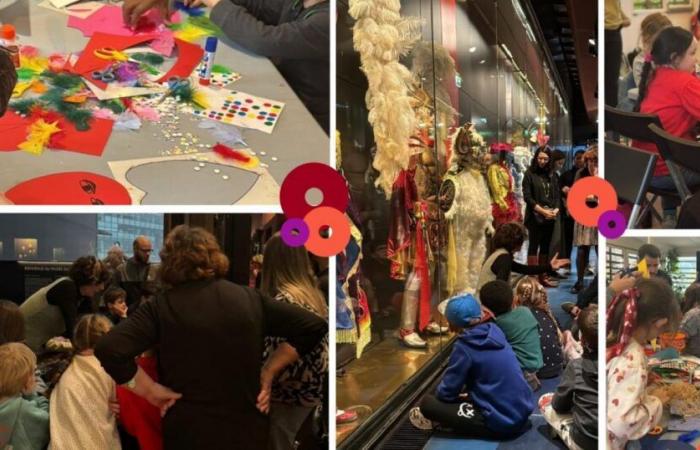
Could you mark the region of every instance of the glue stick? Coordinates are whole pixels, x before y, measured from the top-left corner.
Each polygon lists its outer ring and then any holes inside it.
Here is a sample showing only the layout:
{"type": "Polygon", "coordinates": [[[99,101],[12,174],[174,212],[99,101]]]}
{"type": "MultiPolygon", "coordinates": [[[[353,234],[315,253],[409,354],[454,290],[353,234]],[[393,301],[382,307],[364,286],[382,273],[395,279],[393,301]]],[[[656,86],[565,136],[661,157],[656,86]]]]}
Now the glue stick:
{"type": "Polygon", "coordinates": [[[0,27],[0,38],[4,47],[7,51],[15,67],[20,68],[19,47],[16,41],[16,31],[14,26],[9,24],[5,24],[0,27]]]}
{"type": "Polygon", "coordinates": [[[217,37],[208,37],[206,41],[205,47],[205,51],[202,62],[202,68],[199,75],[199,84],[201,85],[208,86],[210,83],[211,73],[218,41],[217,37]]]}

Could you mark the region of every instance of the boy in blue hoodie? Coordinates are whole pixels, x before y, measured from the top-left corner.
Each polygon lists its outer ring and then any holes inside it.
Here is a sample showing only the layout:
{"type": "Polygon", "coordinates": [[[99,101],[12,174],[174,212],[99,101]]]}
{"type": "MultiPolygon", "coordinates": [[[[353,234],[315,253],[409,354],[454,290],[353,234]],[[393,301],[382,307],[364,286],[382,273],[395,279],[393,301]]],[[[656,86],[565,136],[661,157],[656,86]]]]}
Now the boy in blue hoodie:
{"type": "Polygon", "coordinates": [[[7,448],[29,450],[43,450],[49,442],[49,403],[46,398],[33,392],[35,383],[36,356],[26,345],[19,343],[8,343],[0,346],[0,406],[0,448],[7,448]]]}
{"type": "Polygon", "coordinates": [[[479,303],[472,295],[462,295],[448,300],[445,315],[452,331],[459,333],[450,356],[449,364],[434,396],[428,394],[418,407],[412,409],[409,416],[411,422],[417,429],[430,430],[436,425],[443,429],[449,429],[456,433],[481,438],[503,439],[524,431],[534,407],[531,391],[524,378],[517,359],[500,328],[490,320],[490,315],[482,313],[479,303]]]}

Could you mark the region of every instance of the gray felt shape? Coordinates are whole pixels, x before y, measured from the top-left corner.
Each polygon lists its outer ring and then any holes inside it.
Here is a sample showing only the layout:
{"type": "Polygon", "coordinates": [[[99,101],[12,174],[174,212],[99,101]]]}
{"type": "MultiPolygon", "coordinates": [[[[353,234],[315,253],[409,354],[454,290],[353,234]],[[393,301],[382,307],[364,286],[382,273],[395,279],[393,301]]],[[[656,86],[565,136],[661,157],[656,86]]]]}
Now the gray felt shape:
{"type": "Polygon", "coordinates": [[[129,170],[126,175],[127,180],[133,185],[146,193],[141,204],[146,205],[199,204],[217,204],[221,205],[237,203],[254,185],[259,177],[256,173],[217,163],[204,162],[204,167],[199,166],[200,161],[184,160],[174,160],[148,163],[137,166],[129,170]],[[223,180],[223,175],[228,175],[228,180],[223,180]],[[221,170],[217,175],[215,169],[221,170]],[[200,167],[197,172],[194,167],[200,167]]]}

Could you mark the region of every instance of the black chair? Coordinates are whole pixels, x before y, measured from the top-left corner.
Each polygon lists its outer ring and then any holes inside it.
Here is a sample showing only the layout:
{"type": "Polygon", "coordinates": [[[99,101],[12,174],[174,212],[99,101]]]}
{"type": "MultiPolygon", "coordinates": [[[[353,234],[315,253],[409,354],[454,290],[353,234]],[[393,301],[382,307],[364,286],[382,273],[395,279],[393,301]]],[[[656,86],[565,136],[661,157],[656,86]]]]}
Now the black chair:
{"type": "MultiPolygon", "coordinates": [[[[681,199],[684,203],[692,194],[691,190],[688,186],[679,168],[683,168],[690,171],[700,174],[700,143],[680,138],[671,134],[654,124],[650,124],[649,128],[653,135],[654,140],[661,155],[664,159],[669,169],[670,174],[680,194],[681,199]]],[[[695,186],[695,191],[699,186],[695,186]]]]}
{"type": "MultiPolygon", "coordinates": [[[[627,139],[628,146],[632,140],[647,142],[654,142],[654,136],[648,126],[654,124],[660,128],[663,128],[657,115],[650,114],[646,114],[623,111],[609,106],[605,106],[605,124],[606,132],[611,131],[627,139]]],[[[651,207],[659,196],[663,197],[680,198],[679,191],[659,189],[658,188],[648,187],[646,192],[652,195],[651,199],[644,203],[643,209],[639,216],[640,218],[644,217],[646,213],[650,211],[660,222],[662,219],[658,212],[651,207]]],[[[610,167],[606,166],[606,178],[610,167]]]]}
{"type": "Polygon", "coordinates": [[[604,151],[606,174],[605,179],[613,185],[619,198],[633,205],[628,225],[629,229],[636,228],[638,220],[641,216],[640,211],[645,203],[645,195],[653,176],[657,155],[653,153],[620,144],[609,140],[605,140],[605,153],[604,151]],[[608,167],[624,167],[624,170],[609,170],[608,167]]]}

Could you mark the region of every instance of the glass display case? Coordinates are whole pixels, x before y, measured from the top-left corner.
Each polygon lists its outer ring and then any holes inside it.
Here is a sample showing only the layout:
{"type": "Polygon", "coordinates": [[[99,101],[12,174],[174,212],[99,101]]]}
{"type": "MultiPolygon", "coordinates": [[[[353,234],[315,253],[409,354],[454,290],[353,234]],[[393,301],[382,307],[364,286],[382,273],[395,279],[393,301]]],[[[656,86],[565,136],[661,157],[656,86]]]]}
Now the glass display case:
{"type": "MultiPolygon", "coordinates": [[[[534,26],[528,20],[519,1],[471,0],[401,0],[400,19],[371,2],[339,0],[337,30],[337,99],[336,110],[340,167],[348,182],[352,200],[349,214],[356,226],[350,248],[338,259],[337,402],[338,408],[337,443],[345,447],[366,424],[378,419],[394,400],[411,396],[410,385],[421,377],[421,370],[447,354],[451,336],[437,306],[456,292],[474,290],[475,275],[486,253],[486,225],[466,208],[455,208],[454,188],[460,186],[460,174],[475,170],[484,174],[491,161],[490,149],[509,148],[508,164],[515,191],[536,147],[545,143],[567,152],[571,150],[572,129],[565,97],[546,59],[544,42],[537,42],[534,26]],[[471,249],[467,256],[460,251],[467,246],[471,249]]],[[[490,210],[491,201],[484,176],[477,191],[468,191],[490,210]]]]}

